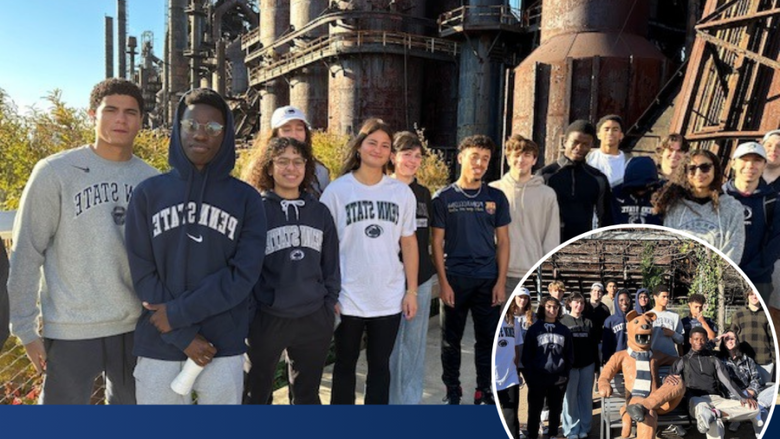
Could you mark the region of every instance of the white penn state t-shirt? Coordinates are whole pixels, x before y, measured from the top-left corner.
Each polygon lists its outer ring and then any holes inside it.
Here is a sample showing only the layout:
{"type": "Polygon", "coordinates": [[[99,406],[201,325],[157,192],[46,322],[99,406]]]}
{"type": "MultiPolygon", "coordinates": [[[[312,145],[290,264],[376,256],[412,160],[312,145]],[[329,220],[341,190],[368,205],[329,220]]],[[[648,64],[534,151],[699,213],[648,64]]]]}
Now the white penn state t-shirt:
{"type": "Polygon", "coordinates": [[[523,337],[521,327],[521,322],[517,319],[512,319],[512,323],[507,323],[506,319],[502,317],[501,326],[496,346],[494,376],[497,391],[504,390],[512,386],[520,384],[520,379],[517,372],[517,368],[514,361],[516,352],[515,347],[523,344],[523,337]]]}

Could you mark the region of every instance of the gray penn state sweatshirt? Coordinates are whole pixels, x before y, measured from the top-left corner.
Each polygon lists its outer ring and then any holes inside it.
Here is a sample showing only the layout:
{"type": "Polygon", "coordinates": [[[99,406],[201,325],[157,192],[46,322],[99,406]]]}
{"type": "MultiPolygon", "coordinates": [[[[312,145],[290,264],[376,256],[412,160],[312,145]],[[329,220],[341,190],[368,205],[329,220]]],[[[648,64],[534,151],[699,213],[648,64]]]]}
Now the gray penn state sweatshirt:
{"type": "Polygon", "coordinates": [[[149,177],[157,174],[156,170],[135,156],[124,162],[109,161],[98,156],[88,144],[47,157],[36,164],[24,190],[13,228],[13,242],[8,285],[11,329],[24,345],[38,337],[38,315],[43,317],[43,337],[66,340],[78,340],[105,337],[133,331],[141,311],[141,305],[133,289],[124,243],[125,213],[134,186],[149,177]]]}

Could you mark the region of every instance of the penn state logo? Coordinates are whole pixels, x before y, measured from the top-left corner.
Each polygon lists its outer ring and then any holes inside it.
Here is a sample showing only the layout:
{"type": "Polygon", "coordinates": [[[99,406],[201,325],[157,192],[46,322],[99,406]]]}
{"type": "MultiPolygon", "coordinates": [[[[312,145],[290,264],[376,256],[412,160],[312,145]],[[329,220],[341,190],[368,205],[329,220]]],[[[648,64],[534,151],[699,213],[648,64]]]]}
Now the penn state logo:
{"type": "Polygon", "coordinates": [[[508,343],[507,342],[506,340],[502,339],[503,340],[499,340],[498,345],[500,347],[506,347],[508,343]]]}
{"type": "Polygon", "coordinates": [[[365,230],[365,234],[370,238],[377,238],[382,235],[383,231],[383,230],[379,225],[373,224],[368,226],[367,226],[365,230]]]}
{"type": "Polygon", "coordinates": [[[300,249],[296,249],[290,252],[290,259],[293,261],[299,261],[305,258],[305,253],[300,249]]]}
{"type": "Polygon", "coordinates": [[[491,201],[489,201],[485,203],[485,208],[488,214],[492,215],[495,214],[496,210],[496,203],[491,201]]]}
{"type": "Polygon", "coordinates": [[[753,212],[751,207],[747,206],[743,206],[744,210],[744,221],[745,225],[751,225],[752,223],[753,212]]]}
{"type": "Polygon", "coordinates": [[[116,225],[121,226],[125,224],[126,209],[121,206],[115,206],[111,214],[112,218],[116,225]]]}

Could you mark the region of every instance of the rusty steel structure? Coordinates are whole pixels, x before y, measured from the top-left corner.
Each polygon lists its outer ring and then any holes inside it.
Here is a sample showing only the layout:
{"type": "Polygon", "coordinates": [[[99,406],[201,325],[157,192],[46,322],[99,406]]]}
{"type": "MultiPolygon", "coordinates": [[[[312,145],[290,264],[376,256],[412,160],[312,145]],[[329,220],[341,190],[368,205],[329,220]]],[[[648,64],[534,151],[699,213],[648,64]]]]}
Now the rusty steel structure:
{"type": "Polygon", "coordinates": [[[737,143],[750,139],[760,139],[765,132],[780,127],[780,24],[780,0],[708,0],[705,4],[702,18],[695,25],[695,37],[684,81],[676,106],[670,129],[682,133],[698,147],[716,151],[721,158],[729,158],[737,143]]]}

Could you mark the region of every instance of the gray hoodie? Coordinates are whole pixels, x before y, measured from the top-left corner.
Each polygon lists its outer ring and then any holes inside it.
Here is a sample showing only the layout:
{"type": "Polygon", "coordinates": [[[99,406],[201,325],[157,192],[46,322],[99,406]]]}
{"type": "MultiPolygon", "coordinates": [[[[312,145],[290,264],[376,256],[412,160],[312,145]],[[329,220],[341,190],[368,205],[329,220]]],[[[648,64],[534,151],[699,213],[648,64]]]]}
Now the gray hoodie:
{"type": "Polygon", "coordinates": [[[744,210],[741,203],[727,194],[721,194],[719,198],[719,208],[715,209],[711,201],[702,205],[692,200],[682,199],[667,211],[662,225],[687,232],[704,240],[720,250],[735,263],[739,263],[743,253],[745,237],[744,216],[744,210]]]}
{"type": "Polygon", "coordinates": [[[544,179],[539,176],[535,176],[525,183],[519,183],[508,172],[503,178],[489,184],[504,193],[509,201],[511,220],[509,227],[509,234],[511,246],[508,277],[521,278],[545,255],[560,244],[560,223],[559,208],[555,191],[544,183],[544,179]]]}
{"type": "Polygon", "coordinates": [[[13,244],[8,285],[11,329],[24,345],[38,337],[38,314],[43,316],[43,335],[48,338],[67,340],[81,340],[111,336],[133,331],[141,311],[141,305],[133,289],[124,243],[125,215],[133,187],[158,172],[135,156],[125,162],[109,161],[98,156],[88,144],[47,157],[36,164],[24,190],[13,228],[13,244]]]}

